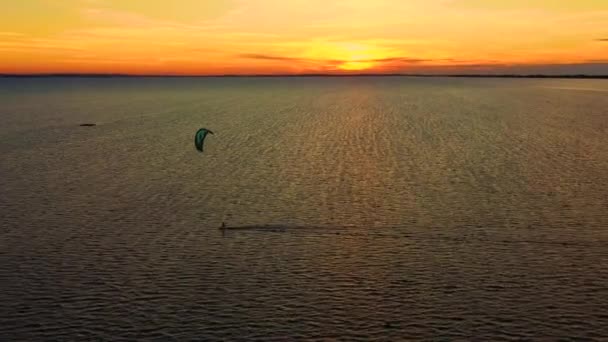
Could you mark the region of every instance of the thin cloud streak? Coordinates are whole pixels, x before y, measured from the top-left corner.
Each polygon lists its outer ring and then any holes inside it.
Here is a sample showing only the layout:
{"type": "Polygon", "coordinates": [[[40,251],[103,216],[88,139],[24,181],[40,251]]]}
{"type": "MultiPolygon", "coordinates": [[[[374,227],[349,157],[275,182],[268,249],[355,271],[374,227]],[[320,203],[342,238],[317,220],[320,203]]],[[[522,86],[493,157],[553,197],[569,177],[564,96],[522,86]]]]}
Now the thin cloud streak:
{"type": "MultiPolygon", "coordinates": [[[[278,61],[297,61],[320,62],[339,63],[344,62],[348,62],[351,60],[342,60],[328,59],[330,60],[320,59],[300,58],[296,57],[278,56],[261,54],[257,54],[251,53],[252,54],[245,53],[247,54],[238,54],[237,57],[251,59],[278,61]]],[[[363,63],[388,63],[393,62],[414,63],[418,63],[449,60],[450,59],[440,59],[436,60],[428,59],[413,58],[409,57],[389,57],[385,58],[356,59],[351,61],[363,63]]]]}
{"type": "Polygon", "coordinates": [[[259,54],[250,53],[246,53],[244,54],[239,54],[236,56],[240,58],[251,59],[263,60],[278,61],[303,61],[307,59],[288,57],[278,56],[259,54]]]}

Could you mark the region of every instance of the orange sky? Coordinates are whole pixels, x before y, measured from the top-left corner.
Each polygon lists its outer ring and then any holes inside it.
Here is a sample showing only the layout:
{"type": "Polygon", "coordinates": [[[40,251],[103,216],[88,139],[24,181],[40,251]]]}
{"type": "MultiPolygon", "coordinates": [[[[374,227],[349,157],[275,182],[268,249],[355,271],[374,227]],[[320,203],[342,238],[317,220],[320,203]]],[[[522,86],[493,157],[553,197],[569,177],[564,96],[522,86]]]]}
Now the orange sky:
{"type": "Polygon", "coordinates": [[[283,0],[17,0],[4,3],[0,12],[0,73],[117,73],[140,74],[222,74],[377,73],[457,73],[461,72],[568,73],[608,74],[608,0],[600,0],[283,0]]]}

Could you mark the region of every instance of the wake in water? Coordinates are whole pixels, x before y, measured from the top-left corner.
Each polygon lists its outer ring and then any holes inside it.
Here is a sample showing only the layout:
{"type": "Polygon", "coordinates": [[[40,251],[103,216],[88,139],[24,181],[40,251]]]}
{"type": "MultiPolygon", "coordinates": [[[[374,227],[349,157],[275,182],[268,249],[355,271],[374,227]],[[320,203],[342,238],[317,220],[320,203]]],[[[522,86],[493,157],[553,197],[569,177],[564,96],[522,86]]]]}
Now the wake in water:
{"type": "Polygon", "coordinates": [[[347,226],[313,226],[299,225],[277,224],[244,225],[236,226],[228,226],[224,223],[218,228],[223,234],[231,232],[309,232],[313,231],[318,234],[357,236],[366,236],[382,238],[386,237],[403,238],[414,240],[431,240],[448,242],[496,244],[529,244],[563,246],[572,246],[590,248],[607,248],[606,244],[599,242],[595,243],[591,242],[551,240],[515,239],[504,238],[487,234],[483,236],[471,235],[455,236],[442,233],[405,231],[405,227],[388,226],[369,229],[365,227],[347,226]]]}

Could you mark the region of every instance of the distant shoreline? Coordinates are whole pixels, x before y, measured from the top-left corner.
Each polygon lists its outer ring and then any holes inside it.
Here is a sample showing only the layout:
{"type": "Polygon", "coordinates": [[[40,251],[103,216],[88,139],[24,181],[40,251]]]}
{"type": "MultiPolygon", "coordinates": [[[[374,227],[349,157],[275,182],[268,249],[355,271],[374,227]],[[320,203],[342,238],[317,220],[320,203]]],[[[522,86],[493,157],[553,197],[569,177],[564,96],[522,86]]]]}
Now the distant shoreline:
{"type": "Polygon", "coordinates": [[[82,74],[60,73],[53,73],[49,74],[0,74],[0,78],[49,78],[58,77],[81,78],[254,78],[258,77],[263,78],[285,78],[289,77],[293,78],[302,77],[410,77],[431,78],[440,77],[463,78],[533,78],[578,79],[608,79],[608,75],[553,75],[531,74],[522,75],[512,74],[415,74],[261,74],[241,75],[237,74],[215,75],[144,75],[122,74],[82,74]]]}

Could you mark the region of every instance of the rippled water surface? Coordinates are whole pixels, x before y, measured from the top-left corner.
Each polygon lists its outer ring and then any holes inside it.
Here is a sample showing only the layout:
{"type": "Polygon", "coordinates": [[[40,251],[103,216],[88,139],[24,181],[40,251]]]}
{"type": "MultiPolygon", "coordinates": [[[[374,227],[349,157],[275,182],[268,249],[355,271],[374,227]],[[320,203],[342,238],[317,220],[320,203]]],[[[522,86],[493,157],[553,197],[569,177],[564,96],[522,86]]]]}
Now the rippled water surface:
{"type": "Polygon", "coordinates": [[[222,78],[0,79],[0,340],[234,340],[343,339],[347,340],[460,339],[498,340],[519,339],[608,339],[608,81],[588,80],[354,78],[222,78]],[[203,155],[194,150],[193,135],[200,126],[212,129],[203,155]],[[217,230],[223,220],[231,229],[217,230]]]}

